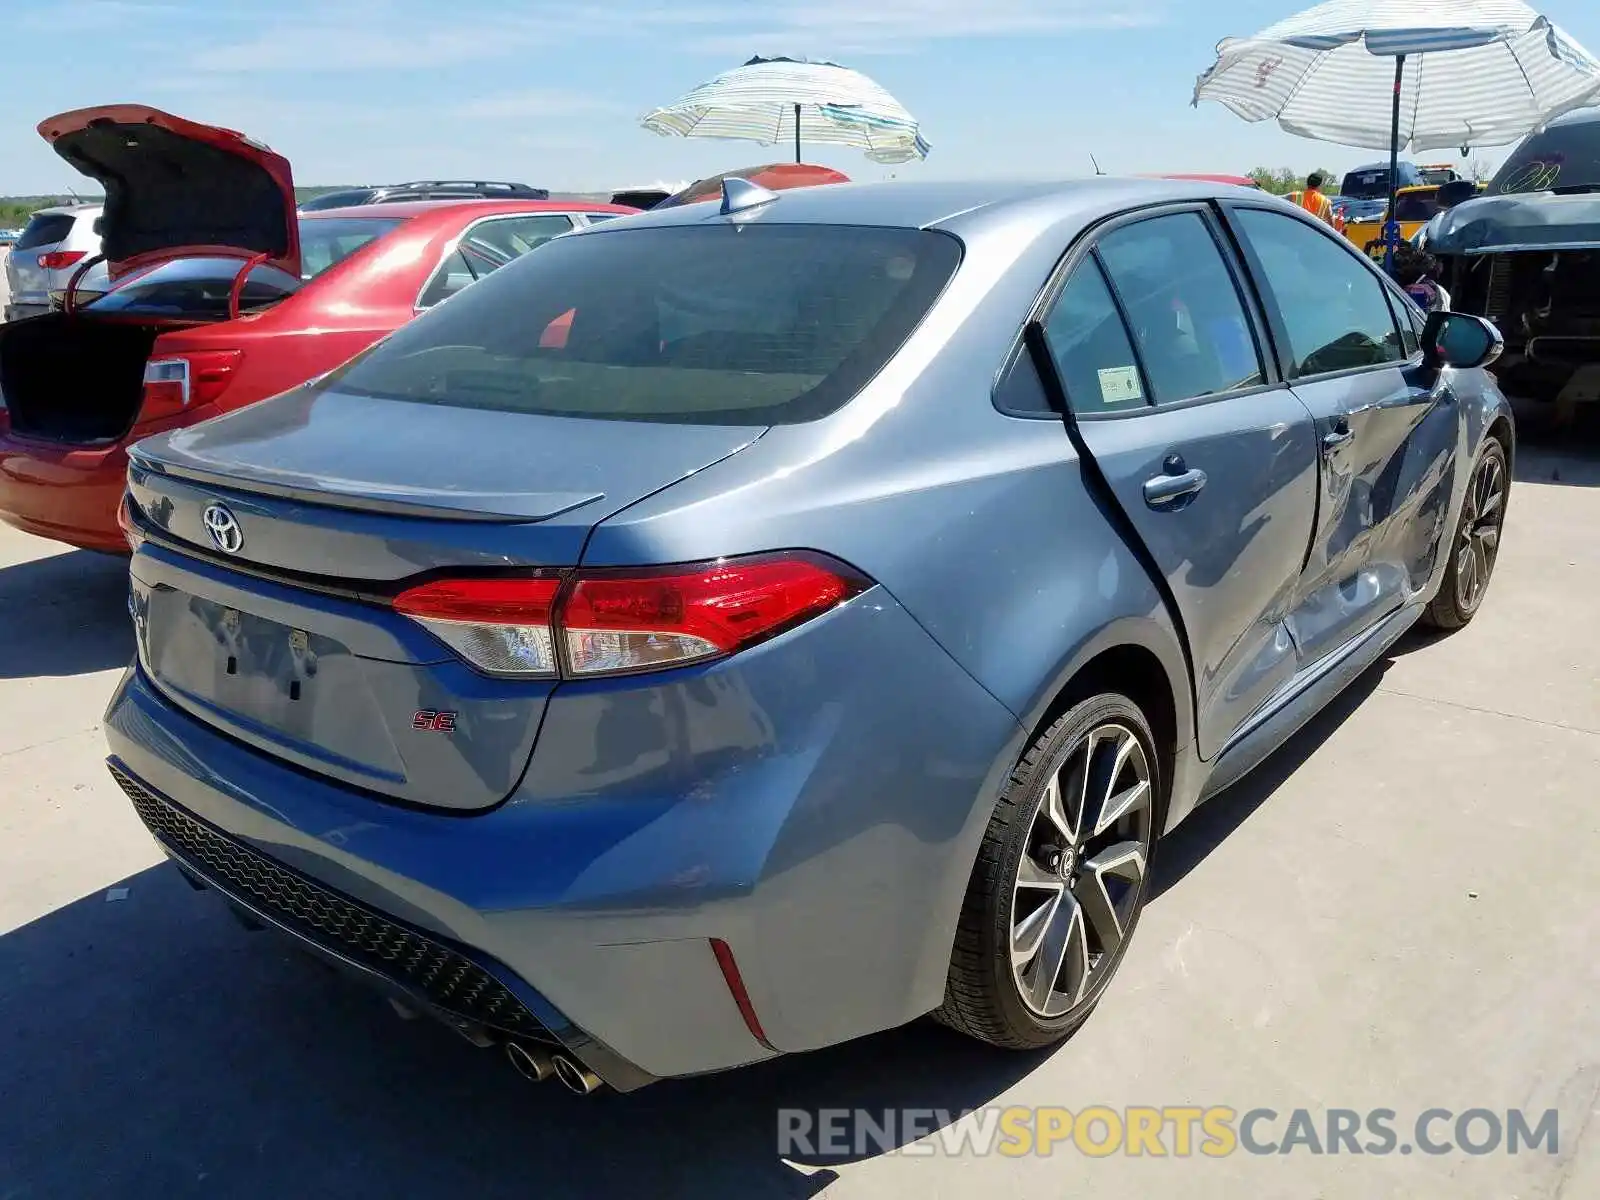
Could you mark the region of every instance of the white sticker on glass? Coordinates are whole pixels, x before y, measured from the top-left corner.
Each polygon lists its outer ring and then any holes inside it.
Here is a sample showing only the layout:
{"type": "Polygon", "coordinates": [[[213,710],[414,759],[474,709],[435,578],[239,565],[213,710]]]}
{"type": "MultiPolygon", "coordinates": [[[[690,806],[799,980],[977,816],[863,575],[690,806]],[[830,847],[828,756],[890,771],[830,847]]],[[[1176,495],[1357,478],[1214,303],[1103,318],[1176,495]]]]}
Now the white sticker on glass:
{"type": "Polygon", "coordinates": [[[1143,400],[1142,389],[1137,368],[1133,366],[1104,368],[1097,371],[1103,404],[1120,404],[1143,400]]]}

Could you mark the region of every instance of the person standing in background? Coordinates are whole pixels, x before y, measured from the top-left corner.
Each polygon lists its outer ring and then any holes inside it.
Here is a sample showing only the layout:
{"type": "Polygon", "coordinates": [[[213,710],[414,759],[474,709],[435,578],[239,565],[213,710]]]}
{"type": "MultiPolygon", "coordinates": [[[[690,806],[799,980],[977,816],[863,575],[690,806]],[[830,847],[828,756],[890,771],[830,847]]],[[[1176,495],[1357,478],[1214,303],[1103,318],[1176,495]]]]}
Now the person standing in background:
{"type": "Polygon", "coordinates": [[[1331,201],[1321,190],[1325,185],[1325,177],[1319,172],[1313,172],[1307,179],[1305,189],[1290,192],[1286,199],[1331,226],[1337,229],[1337,223],[1331,201]]]}

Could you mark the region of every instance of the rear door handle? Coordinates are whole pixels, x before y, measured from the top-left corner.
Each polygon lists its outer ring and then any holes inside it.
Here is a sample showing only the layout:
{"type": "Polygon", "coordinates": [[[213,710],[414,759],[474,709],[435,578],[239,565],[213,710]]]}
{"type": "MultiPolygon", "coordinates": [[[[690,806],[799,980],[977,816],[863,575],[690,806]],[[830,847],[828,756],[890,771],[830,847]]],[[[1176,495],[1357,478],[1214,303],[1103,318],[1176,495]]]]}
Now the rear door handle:
{"type": "Polygon", "coordinates": [[[1207,474],[1199,469],[1191,469],[1173,473],[1154,476],[1143,484],[1143,493],[1147,505],[1152,508],[1161,508],[1171,505],[1177,500],[1197,494],[1207,483],[1207,474]]]}
{"type": "Polygon", "coordinates": [[[1342,416],[1332,420],[1330,431],[1323,436],[1321,440],[1325,452],[1330,452],[1348,443],[1353,437],[1353,432],[1347,418],[1342,416]]]}

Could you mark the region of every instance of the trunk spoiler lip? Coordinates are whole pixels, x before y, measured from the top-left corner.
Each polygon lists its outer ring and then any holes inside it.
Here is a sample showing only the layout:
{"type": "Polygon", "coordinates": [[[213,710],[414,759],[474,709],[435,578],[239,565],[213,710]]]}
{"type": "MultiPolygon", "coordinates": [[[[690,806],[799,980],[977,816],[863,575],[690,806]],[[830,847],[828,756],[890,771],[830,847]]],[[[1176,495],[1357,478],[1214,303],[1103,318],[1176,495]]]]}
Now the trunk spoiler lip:
{"type": "Polygon", "coordinates": [[[266,582],[380,608],[389,608],[394,598],[403,591],[438,578],[564,578],[574,567],[438,567],[426,569],[394,579],[357,582],[344,578],[294,570],[231,557],[172,534],[156,526],[142,510],[130,503],[129,519],[137,529],[142,541],[167,554],[266,582]]]}
{"type": "Polygon", "coordinates": [[[284,472],[280,480],[261,474],[240,475],[176,464],[142,453],[136,445],[129,452],[130,464],[148,472],[245,495],[252,494],[323,507],[460,522],[496,524],[542,523],[605,499],[604,492],[456,493],[460,500],[480,506],[472,509],[433,502],[395,490],[377,487],[361,490],[341,490],[328,482],[284,472]]]}

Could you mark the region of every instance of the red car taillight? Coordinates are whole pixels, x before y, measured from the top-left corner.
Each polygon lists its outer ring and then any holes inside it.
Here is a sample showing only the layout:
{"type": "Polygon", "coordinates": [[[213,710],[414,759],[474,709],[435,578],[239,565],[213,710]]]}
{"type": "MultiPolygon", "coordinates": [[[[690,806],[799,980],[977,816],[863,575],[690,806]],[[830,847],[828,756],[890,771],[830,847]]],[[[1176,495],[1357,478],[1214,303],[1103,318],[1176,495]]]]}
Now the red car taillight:
{"type": "Polygon", "coordinates": [[[557,674],[552,627],[555,601],[563,581],[553,578],[531,579],[470,579],[433,581],[407,590],[393,600],[395,610],[421,623],[473,666],[489,674],[528,677],[552,677],[557,674]]]}
{"type": "Polygon", "coordinates": [[[124,492],[117,511],[117,523],[130,549],[136,551],[144,540],[132,516],[132,503],[128,493],[124,492]]]}
{"type": "Polygon", "coordinates": [[[61,270],[72,266],[81,261],[86,255],[86,251],[80,250],[47,252],[38,256],[38,267],[49,270],[61,270]]]}
{"type": "Polygon", "coordinates": [[[583,677],[664,669],[726,656],[792,628],[859,594],[869,583],[841,565],[810,553],[782,553],[682,567],[639,570],[581,572],[571,578],[434,580],[403,592],[393,602],[395,609],[424,625],[472,665],[487,674],[533,678],[583,677]]]}
{"type": "Polygon", "coordinates": [[[217,399],[231,382],[242,357],[240,350],[210,350],[189,352],[150,360],[144,369],[141,419],[147,420],[181,413],[192,406],[204,405],[217,399]]]}

